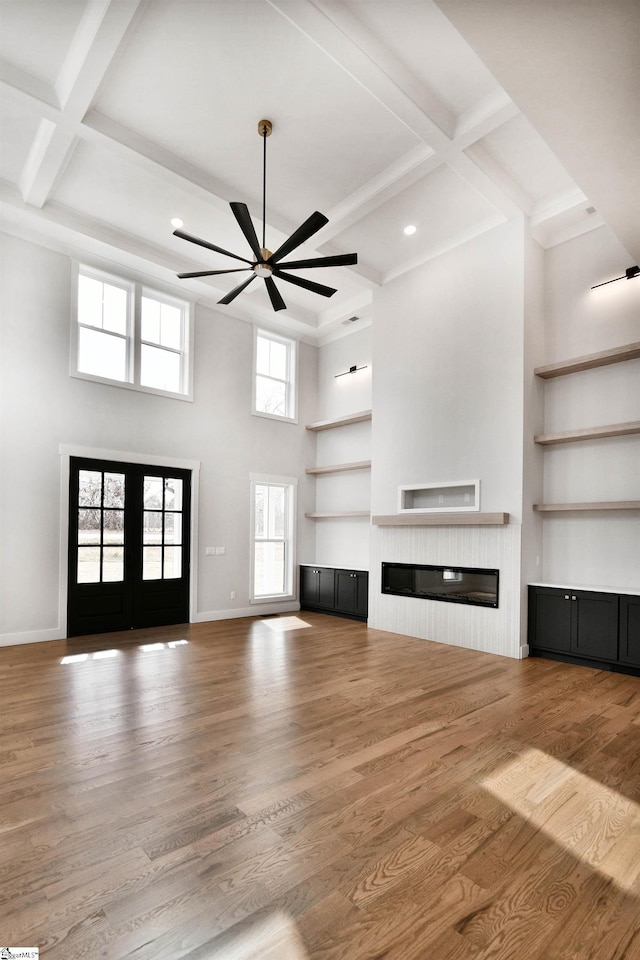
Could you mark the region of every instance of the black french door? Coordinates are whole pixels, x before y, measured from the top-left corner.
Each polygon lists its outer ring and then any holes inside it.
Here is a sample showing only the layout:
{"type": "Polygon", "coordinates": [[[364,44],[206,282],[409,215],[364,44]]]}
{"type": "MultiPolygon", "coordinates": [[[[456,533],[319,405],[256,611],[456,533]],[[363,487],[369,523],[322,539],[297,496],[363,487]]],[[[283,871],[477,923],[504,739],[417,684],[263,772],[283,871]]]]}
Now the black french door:
{"type": "Polygon", "coordinates": [[[187,622],[189,617],[189,552],[191,471],[156,466],[77,458],[71,458],[70,465],[67,636],[74,636],[187,622]]]}

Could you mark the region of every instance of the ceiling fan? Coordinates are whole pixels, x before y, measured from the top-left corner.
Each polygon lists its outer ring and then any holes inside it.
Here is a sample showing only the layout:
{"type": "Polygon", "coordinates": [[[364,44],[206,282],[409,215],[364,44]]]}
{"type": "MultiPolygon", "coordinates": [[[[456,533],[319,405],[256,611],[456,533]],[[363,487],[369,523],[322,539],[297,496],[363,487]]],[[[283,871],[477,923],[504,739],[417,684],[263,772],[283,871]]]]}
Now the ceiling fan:
{"type": "Polygon", "coordinates": [[[310,268],[353,265],[357,263],[357,253],[282,262],[282,258],[306,241],[328,223],[328,218],[316,211],[289,236],[276,251],[272,252],[266,248],[265,232],[266,222],[266,140],[273,130],[271,121],[264,119],[259,121],[258,131],[263,140],[263,194],[262,217],[263,227],[262,246],[258,243],[258,238],[246,204],[239,202],[231,202],[230,207],[254,255],[254,260],[239,256],[209,242],[176,228],[173,235],[249,265],[242,268],[189,272],[176,274],[180,279],[204,277],[239,272],[251,272],[251,276],[226,294],[217,303],[228,305],[257,277],[263,277],[274,311],[286,309],[286,305],[274,281],[275,277],[325,297],[329,297],[336,293],[336,289],[288,273],[288,271],[310,268]]]}

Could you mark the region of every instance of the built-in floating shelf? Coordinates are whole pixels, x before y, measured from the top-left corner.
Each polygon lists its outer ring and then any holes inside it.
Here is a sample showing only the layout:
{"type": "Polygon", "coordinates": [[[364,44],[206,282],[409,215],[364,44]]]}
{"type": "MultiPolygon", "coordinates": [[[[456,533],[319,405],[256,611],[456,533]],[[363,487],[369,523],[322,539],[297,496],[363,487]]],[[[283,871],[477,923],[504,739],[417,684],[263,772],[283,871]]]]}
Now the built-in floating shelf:
{"type": "Polygon", "coordinates": [[[315,467],[306,469],[306,474],[315,475],[321,475],[368,469],[371,469],[371,460],[362,461],[326,466],[315,467]]]}
{"type": "Polygon", "coordinates": [[[640,421],[630,422],[576,430],[535,436],[534,442],[541,445],[547,445],[567,443],[577,441],[621,436],[640,433],[640,421]]]}
{"type": "Polygon", "coordinates": [[[580,371],[633,359],[640,358],[640,341],[597,353],[586,355],[566,361],[541,366],[534,369],[535,375],[544,379],[549,379],[580,371]]]}
{"type": "Polygon", "coordinates": [[[624,511],[633,510],[640,510],[640,500],[635,501],[621,501],[573,503],[537,504],[533,506],[534,511],[541,512],[580,512],[620,510],[624,511]]]}
{"type": "Polygon", "coordinates": [[[326,519],[357,518],[370,518],[370,511],[340,511],[338,512],[315,512],[305,513],[306,518],[315,520],[326,519]]]}
{"type": "Polygon", "coordinates": [[[372,420],[372,410],[367,410],[361,412],[346,416],[318,422],[310,424],[306,426],[307,430],[316,432],[352,424],[368,421],[372,420]]]}
{"type": "Polygon", "coordinates": [[[372,524],[378,526],[444,526],[459,525],[469,526],[492,525],[505,525],[509,523],[510,515],[506,513],[455,512],[457,513],[408,514],[372,516],[372,524]]]}

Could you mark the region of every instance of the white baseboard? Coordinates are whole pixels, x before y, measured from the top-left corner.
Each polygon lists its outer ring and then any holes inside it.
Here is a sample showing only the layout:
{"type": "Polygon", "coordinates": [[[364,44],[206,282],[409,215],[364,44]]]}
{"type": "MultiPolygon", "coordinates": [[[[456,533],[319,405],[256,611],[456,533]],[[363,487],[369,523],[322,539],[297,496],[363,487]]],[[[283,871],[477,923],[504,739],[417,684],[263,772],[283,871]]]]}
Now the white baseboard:
{"type": "MultiPolygon", "coordinates": [[[[194,615],[191,622],[197,623],[230,619],[272,615],[295,612],[300,611],[300,605],[298,601],[288,601],[284,602],[256,604],[248,607],[224,610],[200,612],[194,615]]],[[[0,634],[0,648],[16,645],[66,639],[65,631],[60,627],[43,630],[37,630],[14,633],[0,634]]]]}
{"type": "Polygon", "coordinates": [[[284,601],[282,602],[272,602],[260,604],[253,604],[247,607],[213,611],[200,612],[194,615],[191,622],[198,623],[221,620],[273,615],[300,611],[300,603],[296,601],[284,601]]]}
{"type": "Polygon", "coordinates": [[[0,647],[34,643],[65,639],[64,631],[59,627],[41,630],[28,631],[10,634],[0,634],[0,647]]]}

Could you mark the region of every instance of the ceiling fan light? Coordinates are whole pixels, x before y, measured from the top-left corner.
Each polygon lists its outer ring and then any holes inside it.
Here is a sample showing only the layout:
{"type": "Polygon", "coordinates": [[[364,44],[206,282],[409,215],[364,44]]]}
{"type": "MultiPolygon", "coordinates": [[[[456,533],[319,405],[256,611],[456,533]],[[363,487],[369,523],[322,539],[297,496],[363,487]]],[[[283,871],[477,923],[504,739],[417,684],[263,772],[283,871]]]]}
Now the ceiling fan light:
{"type": "Polygon", "coordinates": [[[253,268],[254,272],[256,276],[265,278],[271,276],[272,272],[272,267],[267,264],[263,263],[256,263],[253,268]]]}

